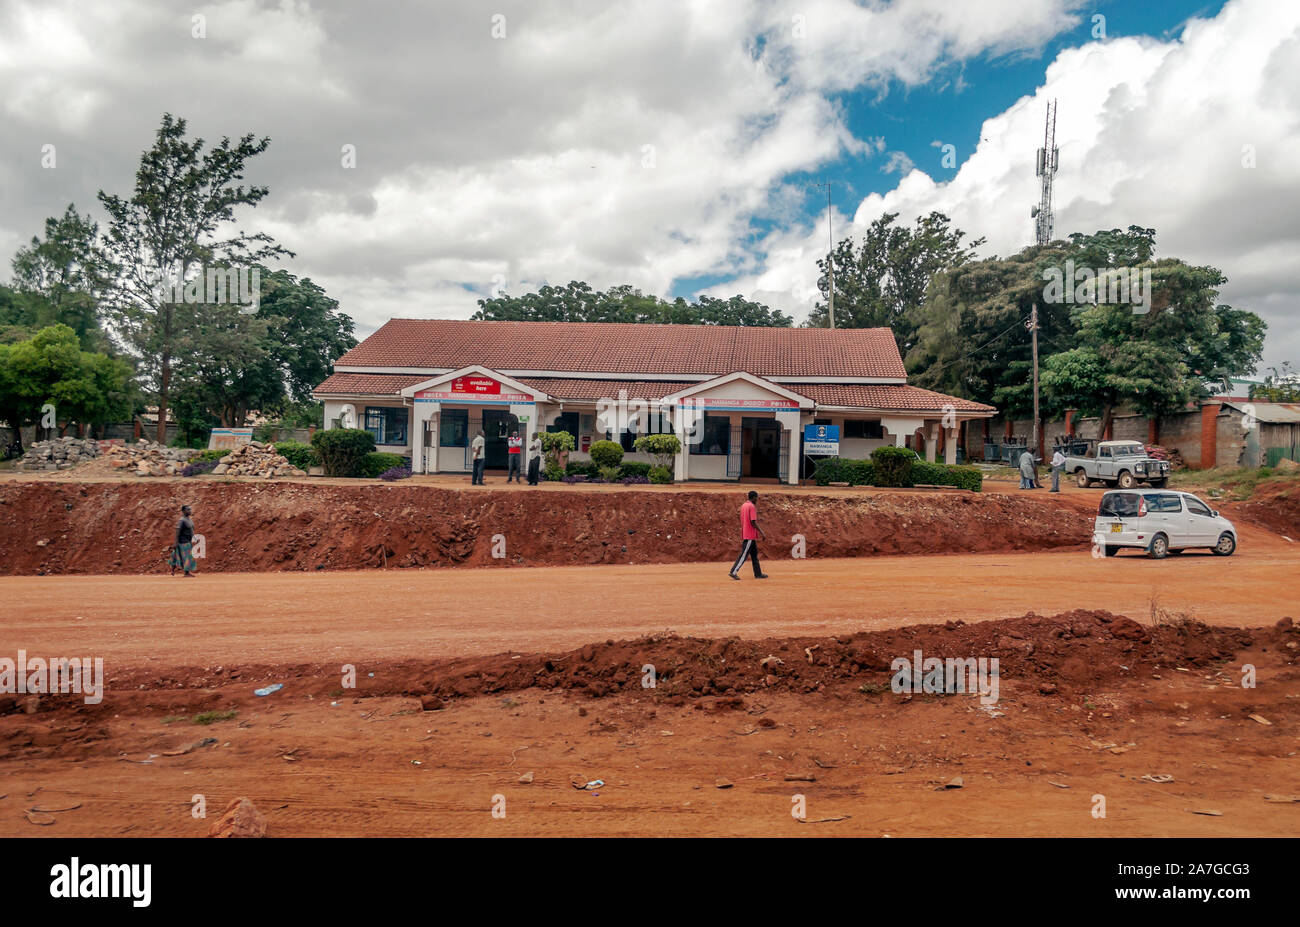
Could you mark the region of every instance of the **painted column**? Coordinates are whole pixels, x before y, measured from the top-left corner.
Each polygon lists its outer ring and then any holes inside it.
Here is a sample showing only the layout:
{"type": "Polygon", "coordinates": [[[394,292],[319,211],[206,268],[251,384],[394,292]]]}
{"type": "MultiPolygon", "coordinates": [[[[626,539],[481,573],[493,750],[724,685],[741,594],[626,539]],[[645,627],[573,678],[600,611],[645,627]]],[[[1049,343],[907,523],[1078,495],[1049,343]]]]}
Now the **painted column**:
{"type": "Polygon", "coordinates": [[[801,412],[797,409],[787,411],[778,411],[775,416],[782,429],[788,429],[790,433],[787,452],[787,477],[786,482],[793,485],[798,485],[800,468],[800,432],[801,412]]]}
{"type": "Polygon", "coordinates": [[[438,413],[441,404],[435,402],[416,400],[412,416],[413,420],[411,431],[412,437],[411,445],[412,471],[416,473],[430,472],[426,467],[426,462],[424,458],[424,438],[427,421],[438,413]]]}
{"type": "Polygon", "coordinates": [[[953,427],[945,430],[945,435],[944,460],[946,464],[952,465],[956,464],[957,441],[958,427],[953,427]]]}

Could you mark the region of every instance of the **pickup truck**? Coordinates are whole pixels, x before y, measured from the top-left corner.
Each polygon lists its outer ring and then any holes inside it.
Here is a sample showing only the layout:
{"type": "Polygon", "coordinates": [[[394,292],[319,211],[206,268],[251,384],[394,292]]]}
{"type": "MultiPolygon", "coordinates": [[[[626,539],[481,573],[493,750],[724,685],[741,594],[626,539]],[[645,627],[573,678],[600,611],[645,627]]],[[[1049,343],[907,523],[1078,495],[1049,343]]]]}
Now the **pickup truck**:
{"type": "Polygon", "coordinates": [[[1066,473],[1073,474],[1079,487],[1087,488],[1093,480],[1129,490],[1142,481],[1155,488],[1165,487],[1170,469],[1170,462],[1150,457],[1141,443],[1134,441],[1107,441],[1097,444],[1095,451],[1085,456],[1067,456],[1064,466],[1066,473]]]}

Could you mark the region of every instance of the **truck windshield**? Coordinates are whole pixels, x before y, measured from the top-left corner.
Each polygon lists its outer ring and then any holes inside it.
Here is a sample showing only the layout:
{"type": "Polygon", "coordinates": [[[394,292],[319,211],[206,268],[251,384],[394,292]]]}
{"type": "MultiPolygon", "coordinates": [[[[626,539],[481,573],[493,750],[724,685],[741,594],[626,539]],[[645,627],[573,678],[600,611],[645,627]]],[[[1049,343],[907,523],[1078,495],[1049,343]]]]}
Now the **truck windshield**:
{"type": "Polygon", "coordinates": [[[1113,450],[1114,456],[1145,456],[1145,448],[1139,444],[1123,445],[1115,446],[1113,450]]]}
{"type": "Polygon", "coordinates": [[[1135,493],[1115,492],[1108,492],[1103,497],[1100,503],[1098,511],[1098,516],[1125,517],[1137,517],[1139,506],[1139,494],[1135,493]]]}

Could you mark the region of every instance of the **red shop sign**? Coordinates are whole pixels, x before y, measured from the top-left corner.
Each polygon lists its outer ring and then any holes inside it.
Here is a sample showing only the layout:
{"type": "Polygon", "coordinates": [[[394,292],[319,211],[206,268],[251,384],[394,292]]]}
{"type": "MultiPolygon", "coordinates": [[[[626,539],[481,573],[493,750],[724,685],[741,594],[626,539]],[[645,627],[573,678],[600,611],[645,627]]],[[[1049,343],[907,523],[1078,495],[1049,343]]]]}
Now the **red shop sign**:
{"type": "Polygon", "coordinates": [[[501,394],[501,384],[490,377],[480,376],[466,376],[457,378],[452,382],[451,393],[488,394],[501,394]]]}

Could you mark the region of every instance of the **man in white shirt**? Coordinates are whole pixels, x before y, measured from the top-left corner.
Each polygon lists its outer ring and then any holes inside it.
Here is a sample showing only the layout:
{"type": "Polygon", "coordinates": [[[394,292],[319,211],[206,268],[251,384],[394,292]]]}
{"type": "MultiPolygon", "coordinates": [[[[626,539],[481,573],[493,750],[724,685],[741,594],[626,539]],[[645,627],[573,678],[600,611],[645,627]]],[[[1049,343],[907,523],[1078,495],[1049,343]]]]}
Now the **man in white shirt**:
{"type": "Polygon", "coordinates": [[[1051,462],[1051,470],[1052,484],[1050,492],[1055,493],[1060,493],[1060,476],[1064,469],[1066,458],[1058,447],[1054,452],[1051,462]]]}
{"type": "Polygon", "coordinates": [[[485,438],[483,430],[479,430],[471,443],[472,461],[472,485],[483,485],[483,479],[485,463],[485,438]]]}
{"type": "Polygon", "coordinates": [[[529,445],[528,481],[530,485],[538,485],[539,479],[542,454],[542,442],[540,433],[536,433],[529,445]]]}

